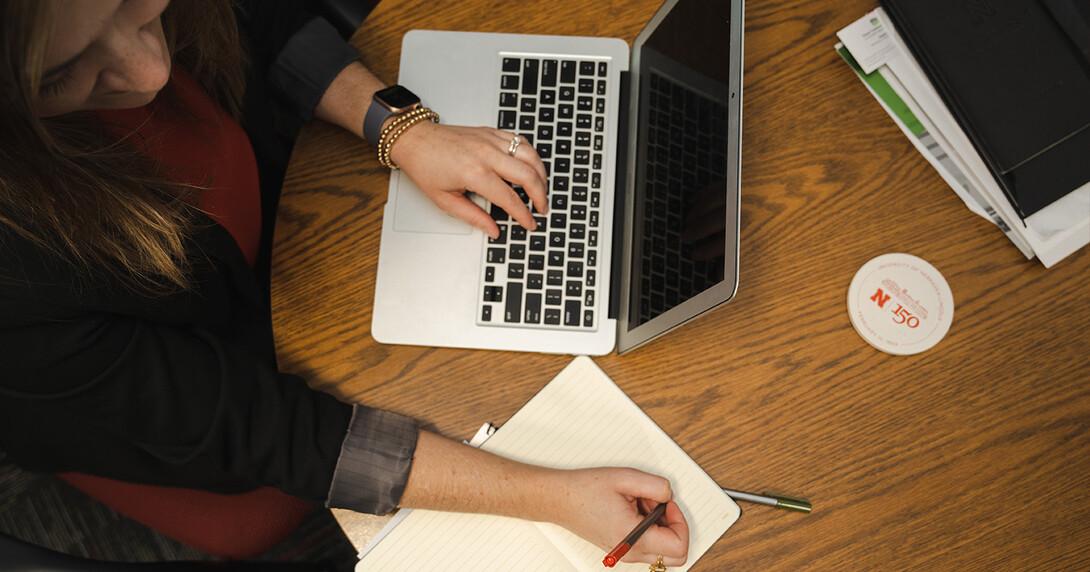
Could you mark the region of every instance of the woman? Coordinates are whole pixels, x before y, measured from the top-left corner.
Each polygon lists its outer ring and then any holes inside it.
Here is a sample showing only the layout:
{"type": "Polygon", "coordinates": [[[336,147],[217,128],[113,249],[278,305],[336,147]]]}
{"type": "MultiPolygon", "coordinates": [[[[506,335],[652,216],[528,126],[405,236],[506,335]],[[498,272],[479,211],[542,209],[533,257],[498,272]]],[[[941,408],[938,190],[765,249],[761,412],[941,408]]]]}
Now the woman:
{"type": "MultiPolygon", "coordinates": [[[[383,84],[361,65],[357,55],[320,18],[305,23],[260,1],[239,17],[251,33],[251,65],[245,67],[235,15],[225,1],[107,0],[0,0],[3,34],[0,68],[0,343],[0,443],[16,462],[33,471],[82,471],[121,480],[231,492],[267,485],[330,506],[383,514],[399,506],[492,513],[558,523],[607,550],[640,520],[640,510],[672,498],[669,481],[634,470],[613,468],[561,471],[519,464],[418,429],[415,421],[396,414],[338,402],[275,368],[270,318],[260,275],[285,153],[277,148],[274,101],[306,120],[311,114],[360,135],[367,104],[383,84]]],[[[526,227],[534,220],[504,180],[522,185],[537,204],[546,204],[544,167],[528,145],[509,155],[511,135],[493,129],[454,127],[423,121],[399,136],[389,155],[440,207],[493,235],[496,223],[463,195],[469,187],[505,209],[526,227]]],[[[647,532],[626,558],[634,561],[684,563],[689,532],[677,504],[671,503],[663,523],[647,532]]],[[[278,9],[298,10],[294,1],[278,9]]]]}

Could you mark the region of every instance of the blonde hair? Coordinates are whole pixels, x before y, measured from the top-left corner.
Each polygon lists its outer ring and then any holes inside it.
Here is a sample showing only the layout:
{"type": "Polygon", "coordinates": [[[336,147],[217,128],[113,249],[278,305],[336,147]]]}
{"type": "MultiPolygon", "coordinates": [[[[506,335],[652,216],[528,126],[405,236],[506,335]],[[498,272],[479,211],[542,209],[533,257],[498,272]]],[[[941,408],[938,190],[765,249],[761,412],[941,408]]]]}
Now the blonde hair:
{"type": "MultiPolygon", "coordinates": [[[[176,183],[165,176],[157,164],[123,141],[126,135],[109,131],[93,112],[73,113],[53,118],[38,118],[34,109],[57,5],[55,0],[0,0],[0,213],[0,225],[69,263],[81,277],[102,269],[111,273],[136,292],[156,295],[189,288],[194,256],[192,238],[199,220],[194,198],[202,189],[176,183]]],[[[231,5],[227,0],[188,0],[170,3],[161,18],[174,65],[185,71],[236,117],[244,89],[244,56],[231,5]]],[[[160,96],[166,105],[177,105],[168,90],[160,96]]]]}

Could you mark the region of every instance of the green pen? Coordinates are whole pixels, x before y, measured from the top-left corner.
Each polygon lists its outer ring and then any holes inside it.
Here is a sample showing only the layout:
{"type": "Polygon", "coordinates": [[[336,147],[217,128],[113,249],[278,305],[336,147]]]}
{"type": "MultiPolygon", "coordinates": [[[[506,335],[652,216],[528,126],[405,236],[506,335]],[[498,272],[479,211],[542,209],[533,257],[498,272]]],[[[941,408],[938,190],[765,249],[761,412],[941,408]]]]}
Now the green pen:
{"type": "Polygon", "coordinates": [[[811,503],[805,499],[770,493],[766,492],[761,495],[726,489],[722,490],[734,500],[760,504],[776,508],[800,512],[808,514],[811,513],[812,507],[811,503]]]}

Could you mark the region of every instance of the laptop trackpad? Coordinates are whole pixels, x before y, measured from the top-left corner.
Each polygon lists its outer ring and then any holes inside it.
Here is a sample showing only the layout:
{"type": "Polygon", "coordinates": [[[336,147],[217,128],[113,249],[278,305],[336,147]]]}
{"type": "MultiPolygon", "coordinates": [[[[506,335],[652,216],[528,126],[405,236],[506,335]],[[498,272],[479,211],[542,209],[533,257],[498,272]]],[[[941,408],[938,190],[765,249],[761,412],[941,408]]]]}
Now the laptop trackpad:
{"type": "Polygon", "coordinates": [[[394,230],[402,232],[412,232],[463,235],[469,235],[473,229],[471,225],[444,212],[437,206],[414,184],[397,172],[398,178],[394,222],[394,230]]]}

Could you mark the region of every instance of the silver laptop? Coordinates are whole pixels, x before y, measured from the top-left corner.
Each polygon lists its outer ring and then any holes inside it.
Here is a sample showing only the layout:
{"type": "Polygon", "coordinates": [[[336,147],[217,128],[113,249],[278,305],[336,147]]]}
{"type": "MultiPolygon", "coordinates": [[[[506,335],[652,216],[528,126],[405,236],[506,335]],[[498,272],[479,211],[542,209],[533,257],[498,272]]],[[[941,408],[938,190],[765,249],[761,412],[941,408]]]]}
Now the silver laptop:
{"type": "Polygon", "coordinates": [[[530,233],[479,196],[473,199],[496,219],[502,235],[496,240],[439,210],[400,171],[392,173],[383,222],[372,325],[373,338],[382,343],[596,355],[627,351],[731,299],[737,289],[743,26],[743,0],[666,0],[630,48],[618,39],[411,30],[403,39],[399,79],[450,124],[494,126],[523,136],[540,154],[549,174],[549,214],[536,213],[538,229],[530,233]]]}

